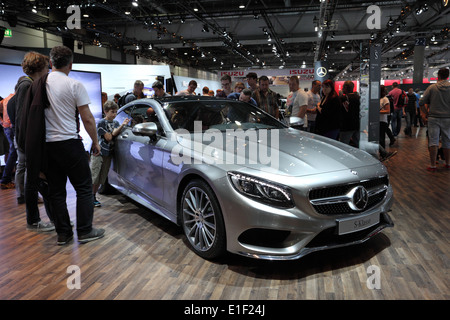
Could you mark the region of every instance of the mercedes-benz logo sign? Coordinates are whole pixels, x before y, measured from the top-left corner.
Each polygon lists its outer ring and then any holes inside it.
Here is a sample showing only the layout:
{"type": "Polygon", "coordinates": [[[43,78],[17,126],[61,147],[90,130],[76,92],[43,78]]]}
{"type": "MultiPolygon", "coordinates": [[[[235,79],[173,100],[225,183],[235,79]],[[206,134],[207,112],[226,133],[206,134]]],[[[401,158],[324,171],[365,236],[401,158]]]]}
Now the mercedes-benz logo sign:
{"type": "Polygon", "coordinates": [[[353,188],[348,194],[349,199],[348,204],[351,209],[357,211],[364,210],[367,205],[368,201],[368,194],[367,190],[363,187],[362,186],[358,186],[354,188],[353,188]]]}
{"type": "Polygon", "coordinates": [[[324,67],[319,67],[316,72],[317,75],[322,78],[326,76],[327,74],[327,69],[324,67]]]}

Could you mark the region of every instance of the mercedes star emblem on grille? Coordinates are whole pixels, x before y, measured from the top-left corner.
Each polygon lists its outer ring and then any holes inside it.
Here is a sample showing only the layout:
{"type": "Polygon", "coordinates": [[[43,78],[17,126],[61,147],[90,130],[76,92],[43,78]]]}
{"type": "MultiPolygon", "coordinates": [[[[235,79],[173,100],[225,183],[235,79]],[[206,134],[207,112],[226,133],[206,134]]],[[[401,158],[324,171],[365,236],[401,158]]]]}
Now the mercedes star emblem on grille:
{"type": "Polygon", "coordinates": [[[350,200],[349,198],[348,204],[352,210],[353,210],[357,211],[362,210],[367,206],[368,200],[368,194],[367,190],[363,187],[362,186],[358,186],[354,188],[348,193],[350,200]]]}

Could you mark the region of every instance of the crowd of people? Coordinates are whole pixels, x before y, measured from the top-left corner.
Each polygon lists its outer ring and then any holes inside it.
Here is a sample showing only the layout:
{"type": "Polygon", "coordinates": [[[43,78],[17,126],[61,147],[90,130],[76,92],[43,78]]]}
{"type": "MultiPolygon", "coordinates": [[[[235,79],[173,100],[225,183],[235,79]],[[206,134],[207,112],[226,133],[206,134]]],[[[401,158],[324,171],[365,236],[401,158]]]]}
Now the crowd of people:
{"type": "MultiPolygon", "coordinates": [[[[79,242],[84,243],[104,237],[105,230],[93,227],[93,207],[101,205],[95,196],[100,185],[105,183],[114,147],[114,139],[128,123],[128,119],[120,124],[115,119],[119,107],[131,101],[144,98],[144,83],[138,79],[134,84],[133,91],[122,96],[116,94],[113,101],[108,101],[106,93],[102,99],[104,118],[97,125],[89,108],[90,100],[84,85],[68,76],[72,68],[73,52],[65,46],[56,46],[50,52],[49,57],[36,52],[29,52],[23,57],[22,68],[26,75],[18,79],[13,93],[0,101],[0,109],[3,131],[6,138],[2,148],[7,150],[1,180],[1,189],[16,189],[17,202],[26,206],[27,229],[44,232],[56,230],[58,245],[66,245],[74,239],[74,224],[70,219],[66,202],[66,184],[68,178],[76,192],[76,231],[79,242]],[[87,156],[79,134],[79,117],[92,141],[91,157],[87,156]],[[49,222],[41,221],[38,205],[39,201],[44,203],[49,222]]],[[[312,81],[310,90],[300,89],[299,78],[295,76],[289,78],[289,94],[286,99],[286,104],[282,106],[279,94],[270,89],[270,82],[267,76],[258,76],[251,71],[246,77],[248,87],[242,82],[236,82],[233,88],[231,76],[225,75],[220,80],[222,88],[215,96],[247,102],[284,121],[293,128],[321,135],[359,148],[360,122],[360,99],[352,81],[345,81],[341,92],[336,92],[333,80],[312,81]]],[[[385,135],[389,138],[392,147],[401,131],[402,117],[406,119],[405,136],[412,136],[412,126],[428,126],[427,131],[430,160],[428,171],[436,171],[436,160],[440,149],[445,160],[445,168],[450,170],[450,95],[449,70],[445,68],[438,71],[438,83],[429,86],[421,96],[410,87],[406,94],[396,82],[389,93],[384,86],[380,86],[380,133],[379,146],[381,161],[392,157],[396,152],[386,152],[385,135]]],[[[155,99],[171,96],[164,89],[163,83],[157,79],[152,85],[155,99]]],[[[196,95],[197,81],[191,80],[186,89],[176,93],[177,96],[196,95]]],[[[206,96],[214,96],[214,91],[204,86],[201,93],[206,96]]]]}
{"type": "Polygon", "coordinates": [[[92,141],[92,155],[99,156],[101,151],[94,117],[89,107],[90,99],[84,85],[68,76],[72,68],[73,52],[65,46],[57,46],[51,49],[49,57],[36,52],[27,52],[22,62],[22,69],[26,75],[18,79],[14,92],[7,101],[1,100],[3,125],[8,133],[9,150],[7,158],[8,168],[3,169],[1,189],[16,189],[18,204],[25,203],[27,229],[42,232],[57,231],[57,245],[65,245],[73,241],[75,228],[79,243],[86,243],[104,237],[105,230],[93,227],[93,215],[94,209],[92,176],[89,160],[79,133],[80,125],[80,118],[92,141]],[[66,190],[67,178],[76,190],[76,226],[70,218],[66,201],[66,190]],[[42,196],[49,222],[42,222],[38,206],[40,192],[42,196]]]}
{"type": "MultiPolygon", "coordinates": [[[[258,77],[255,72],[249,72],[246,76],[247,86],[242,82],[236,82],[233,88],[231,76],[225,74],[220,79],[222,89],[217,90],[216,94],[206,86],[202,88],[202,95],[239,100],[253,104],[293,128],[314,133],[337,140],[355,147],[359,147],[360,133],[360,96],[355,90],[354,81],[345,81],[341,91],[337,93],[333,80],[327,80],[323,82],[316,80],[312,81],[310,88],[301,89],[298,76],[288,77],[289,92],[284,106],[281,102],[279,94],[270,89],[270,79],[265,75],[258,77]]],[[[386,86],[380,85],[379,153],[380,160],[384,161],[397,154],[397,151],[386,152],[385,138],[387,134],[390,148],[397,142],[396,137],[401,133],[402,119],[407,123],[404,132],[405,136],[412,137],[412,127],[425,127],[426,120],[423,116],[429,113],[419,105],[420,95],[420,90],[410,87],[407,92],[400,89],[399,84],[394,81],[392,90],[388,92],[386,86]]],[[[177,96],[190,95],[196,95],[197,84],[196,80],[191,80],[186,89],[176,93],[177,96]]],[[[164,91],[164,86],[159,80],[152,84],[154,92],[154,97],[164,97],[171,95],[164,91]]],[[[126,102],[141,98],[143,86],[142,82],[136,81],[133,93],[126,102]]],[[[446,143],[442,143],[441,158],[445,158],[446,143]]],[[[434,167],[432,165],[428,170],[433,171],[434,167]]],[[[442,69],[444,78],[446,69],[442,69]]],[[[446,79],[438,82],[447,83],[446,79]]],[[[439,136],[443,136],[440,131],[439,136]]]]}

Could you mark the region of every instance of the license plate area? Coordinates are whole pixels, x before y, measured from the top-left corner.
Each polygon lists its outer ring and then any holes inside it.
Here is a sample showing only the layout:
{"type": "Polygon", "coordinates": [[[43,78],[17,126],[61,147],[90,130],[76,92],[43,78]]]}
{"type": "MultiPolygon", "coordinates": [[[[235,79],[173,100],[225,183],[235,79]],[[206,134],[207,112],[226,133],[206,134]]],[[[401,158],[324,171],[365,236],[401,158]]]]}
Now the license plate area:
{"type": "Polygon", "coordinates": [[[371,214],[362,216],[356,216],[348,218],[336,219],[338,230],[338,235],[342,235],[351,233],[366,229],[375,225],[380,222],[380,212],[376,212],[371,214]]]}

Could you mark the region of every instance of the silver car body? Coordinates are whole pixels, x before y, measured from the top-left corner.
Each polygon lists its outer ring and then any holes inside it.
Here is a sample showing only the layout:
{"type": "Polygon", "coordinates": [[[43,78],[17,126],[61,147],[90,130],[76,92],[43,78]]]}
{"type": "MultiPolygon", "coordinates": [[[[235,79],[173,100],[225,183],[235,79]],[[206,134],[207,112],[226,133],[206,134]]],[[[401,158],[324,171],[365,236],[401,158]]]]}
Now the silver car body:
{"type": "MultiPolygon", "coordinates": [[[[222,142],[215,145],[222,145],[221,151],[211,147],[207,153],[196,152],[214,144],[202,141],[202,147],[195,146],[193,136],[173,129],[164,109],[171,100],[180,103],[196,100],[201,103],[209,98],[185,98],[161,101],[149,99],[135,100],[119,110],[117,119],[120,123],[128,114],[124,111],[139,107],[151,106],[158,115],[160,130],[165,133],[156,135],[154,139],[133,132],[132,126],[126,127],[116,139],[115,153],[109,175],[109,183],[122,193],[173,222],[181,225],[179,214],[180,197],[186,184],[194,178],[203,179],[211,188],[218,201],[226,230],[226,251],[255,258],[278,260],[296,259],[315,251],[362,243],[393,224],[388,214],[393,202],[393,193],[385,166],[369,154],[358,149],[318,135],[285,127],[264,131],[277,136],[277,166],[267,165],[262,161],[249,161],[248,157],[255,154],[245,139],[231,138],[222,131],[222,142]],[[288,189],[294,206],[283,207],[261,202],[238,191],[231,178],[241,176],[245,178],[249,177],[278,184],[288,189]],[[189,161],[173,161],[173,149],[191,151],[189,161]],[[237,154],[245,154],[247,158],[227,163],[227,156],[236,159],[237,154]]],[[[260,147],[272,148],[270,138],[258,142],[260,147]]],[[[139,128],[156,128],[150,124],[139,128]]]]}

